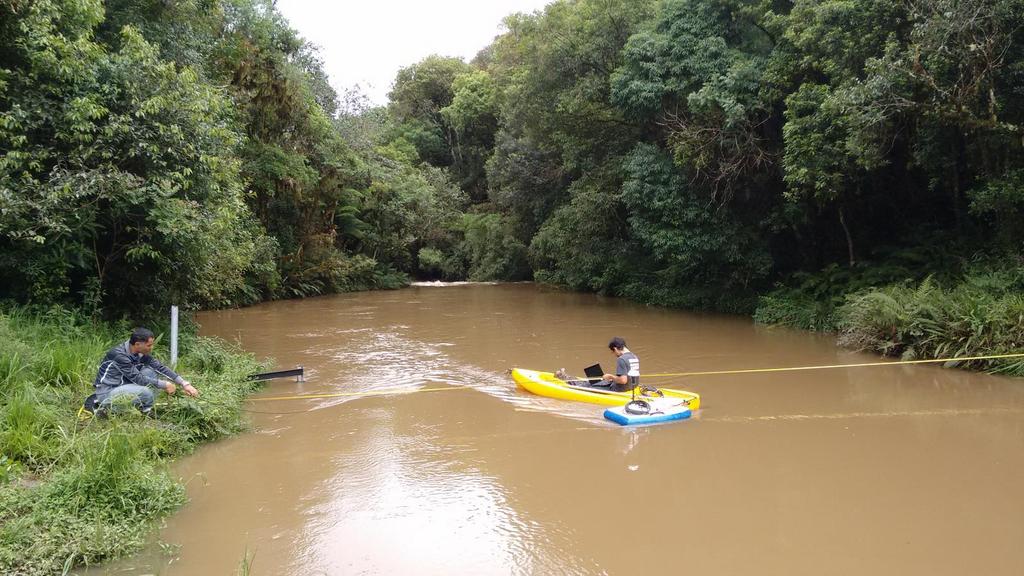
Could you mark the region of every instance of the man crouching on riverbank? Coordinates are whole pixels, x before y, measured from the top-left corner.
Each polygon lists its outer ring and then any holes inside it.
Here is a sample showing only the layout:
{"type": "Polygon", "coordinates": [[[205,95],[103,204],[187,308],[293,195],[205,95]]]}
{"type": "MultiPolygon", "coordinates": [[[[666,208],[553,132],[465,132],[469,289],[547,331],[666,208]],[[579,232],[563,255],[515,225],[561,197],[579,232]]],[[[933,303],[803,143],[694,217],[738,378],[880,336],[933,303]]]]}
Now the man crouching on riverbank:
{"type": "Polygon", "coordinates": [[[162,389],[172,396],[180,385],[186,395],[194,397],[199,395],[198,390],[171,369],[165,366],[151,356],[155,338],[154,334],[146,328],[137,328],[132,333],[129,340],[109,350],[101,363],[94,383],[97,405],[104,409],[109,408],[117,398],[130,398],[131,402],[144,414],[150,414],[155,400],[154,389],[162,389]],[[174,382],[162,381],[158,375],[164,376],[174,382]]]}

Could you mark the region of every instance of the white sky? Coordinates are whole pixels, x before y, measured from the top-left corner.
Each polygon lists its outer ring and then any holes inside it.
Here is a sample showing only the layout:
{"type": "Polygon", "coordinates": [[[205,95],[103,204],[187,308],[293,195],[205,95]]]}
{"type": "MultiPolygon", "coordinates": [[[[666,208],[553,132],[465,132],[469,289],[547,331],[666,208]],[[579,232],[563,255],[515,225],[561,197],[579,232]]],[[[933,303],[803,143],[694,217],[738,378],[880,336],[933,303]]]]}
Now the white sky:
{"type": "Polygon", "coordinates": [[[374,104],[385,104],[392,83],[399,69],[419,61],[431,54],[461,57],[468,62],[501,32],[501,20],[509,13],[538,11],[553,0],[335,0],[277,0],[276,6],[300,35],[321,48],[320,53],[332,85],[339,93],[357,84],[374,104]]]}

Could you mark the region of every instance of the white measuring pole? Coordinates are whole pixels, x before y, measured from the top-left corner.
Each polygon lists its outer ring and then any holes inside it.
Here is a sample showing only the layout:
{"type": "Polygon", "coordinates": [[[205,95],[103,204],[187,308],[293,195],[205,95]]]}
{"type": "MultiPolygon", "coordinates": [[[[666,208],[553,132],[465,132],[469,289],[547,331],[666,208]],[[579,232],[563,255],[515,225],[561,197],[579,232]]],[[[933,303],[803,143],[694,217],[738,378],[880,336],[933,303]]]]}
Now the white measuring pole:
{"type": "Polygon", "coordinates": [[[178,356],[178,306],[171,306],[171,331],[170,354],[170,364],[173,369],[176,365],[178,356]]]}

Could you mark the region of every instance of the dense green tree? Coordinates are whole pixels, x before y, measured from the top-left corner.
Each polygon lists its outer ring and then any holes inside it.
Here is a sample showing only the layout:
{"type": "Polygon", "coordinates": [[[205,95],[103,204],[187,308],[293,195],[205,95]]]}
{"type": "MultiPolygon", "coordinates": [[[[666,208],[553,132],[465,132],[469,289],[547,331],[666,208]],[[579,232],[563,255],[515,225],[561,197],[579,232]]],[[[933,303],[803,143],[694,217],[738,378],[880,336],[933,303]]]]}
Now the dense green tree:
{"type": "Polygon", "coordinates": [[[172,300],[187,305],[221,305],[251,301],[245,277],[270,275],[273,244],[253,222],[244,203],[238,162],[231,154],[240,136],[232,128],[232,108],[223,91],[202,81],[196,70],[160,60],[158,50],[130,26],[121,30],[116,51],[94,40],[93,32],[104,16],[99,2],[70,1],[0,4],[3,17],[0,98],[0,194],[5,200],[0,216],[0,292],[7,296],[43,303],[63,300],[137,311],[172,300]]]}
{"type": "Polygon", "coordinates": [[[574,289],[613,294],[628,278],[629,273],[644,272],[633,267],[628,259],[627,240],[628,221],[616,194],[620,181],[615,169],[594,171],[572,183],[568,192],[571,199],[554,210],[530,242],[530,257],[538,280],[567,286],[574,289]]]}
{"type": "Polygon", "coordinates": [[[527,247],[518,237],[514,228],[514,222],[499,214],[491,213],[476,214],[470,213],[463,216],[458,228],[464,239],[457,248],[466,264],[467,276],[470,280],[482,281],[505,280],[522,280],[530,278],[531,272],[527,260],[527,247]]]}
{"type": "Polygon", "coordinates": [[[403,271],[411,273],[437,266],[433,259],[428,266],[420,266],[417,258],[422,248],[436,249],[451,258],[459,238],[457,229],[466,201],[465,195],[441,168],[415,166],[400,154],[388,158],[393,152],[382,150],[383,155],[375,165],[371,184],[363,196],[360,206],[368,226],[361,240],[362,250],[373,258],[403,271]]]}
{"type": "MultiPolygon", "coordinates": [[[[768,27],[770,16],[768,2],[673,0],[662,3],[652,26],[631,36],[623,50],[623,63],[611,76],[612,100],[627,116],[647,125],[648,141],[670,152],[680,177],[688,181],[684,187],[678,182],[669,185],[661,157],[650,147],[638,147],[624,165],[632,184],[627,190],[659,190],[659,211],[679,228],[677,241],[700,224],[706,236],[729,240],[717,247],[700,242],[666,243],[665,227],[639,215],[651,197],[642,202],[633,202],[633,235],[647,247],[675,245],[674,269],[685,270],[679,262],[687,260],[718,280],[709,282],[750,289],[752,279],[765,276],[768,268],[763,240],[753,241],[752,231],[765,225],[766,215],[778,210],[778,134],[782,119],[765,71],[776,42],[768,27]],[[661,174],[662,185],[637,188],[637,173],[661,174]],[[735,283],[716,261],[738,266],[735,283]],[[737,226],[750,229],[742,241],[735,232],[737,226]]],[[[659,274],[665,287],[677,285],[665,268],[659,274]]],[[[665,267],[665,255],[653,251],[657,268],[665,267]]]]}
{"type": "Polygon", "coordinates": [[[674,301],[692,306],[728,306],[727,301],[718,301],[721,294],[749,294],[755,283],[767,276],[772,262],[766,244],[755,229],[743,226],[733,217],[728,208],[709,203],[699,189],[694,190],[665,153],[651,145],[640,144],[626,159],[623,167],[626,179],[622,188],[622,200],[629,212],[630,233],[638,246],[634,250],[638,255],[634,261],[643,264],[641,273],[634,274],[625,290],[630,293],[654,290],[662,301],[674,301]]]}
{"type": "Polygon", "coordinates": [[[759,24],[765,15],[739,11],[735,2],[713,3],[689,0],[674,0],[663,4],[653,29],[632,35],[624,49],[624,63],[612,76],[612,100],[630,117],[654,122],[678,164],[689,170],[707,185],[712,193],[727,201],[735,192],[751,185],[751,179],[769,171],[775,151],[770,142],[773,105],[762,93],[763,73],[772,43],[770,37],[759,24]]]}
{"type": "Polygon", "coordinates": [[[608,230],[612,237],[620,237],[626,221],[600,219],[604,215],[620,211],[614,201],[617,170],[621,158],[640,135],[639,127],[627,121],[610,101],[609,75],[621,64],[621,51],[629,36],[653,14],[655,3],[609,0],[552,3],[542,13],[513,15],[505,20],[510,31],[496,40],[487,65],[498,90],[499,124],[494,151],[487,164],[489,196],[495,206],[519,223],[519,234],[524,244],[537,234],[530,247],[532,261],[546,273],[542,277],[576,286],[607,289],[613,282],[596,279],[605,276],[598,261],[574,271],[581,254],[592,254],[593,239],[588,234],[608,230]],[[597,175],[610,176],[611,180],[601,182],[597,175]],[[619,230],[608,228],[617,221],[619,230]]]}
{"type": "Polygon", "coordinates": [[[396,136],[403,137],[415,145],[421,160],[436,166],[451,166],[455,160],[456,148],[456,131],[441,111],[451,105],[454,97],[454,82],[459,75],[469,72],[470,66],[460,59],[433,55],[398,71],[392,90],[389,94],[389,110],[395,121],[396,136]]]}
{"type": "Polygon", "coordinates": [[[485,201],[487,194],[487,184],[485,172],[485,163],[494,147],[494,140],[497,129],[497,113],[496,88],[490,75],[485,71],[476,70],[456,76],[452,86],[452,103],[441,110],[441,114],[452,133],[454,140],[452,170],[458,177],[460,186],[468,193],[471,199],[477,202],[485,201]]]}
{"type": "Polygon", "coordinates": [[[161,59],[173,61],[181,66],[188,66],[203,74],[208,73],[212,52],[216,48],[219,32],[227,24],[225,3],[219,0],[103,0],[104,17],[95,30],[96,38],[105,45],[118,46],[121,28],[130,26],[138,31],[149,42],[159,47],[161,59]]]}
{"type": "Polygon", "coordinates": [[[251,206],[279,247],[280,286],[263,286],[264,297],[295,296],[334,291],[366,283],[351,276],[353,270],[364,271],[365,265],[351,266],[341,247],[362,229],[357,210],[358,190],[368,184],[360,161],[341,138],[330,115],[338,109],[337,96],[327,83],[321,63],[311,48],[267,2],[231,4],[227,17],[231,25],[215,53],[217,69],[230,78],[232,95],[239,108],[247,138],[241,150],[243,173],[252,191],[251,206]]]}

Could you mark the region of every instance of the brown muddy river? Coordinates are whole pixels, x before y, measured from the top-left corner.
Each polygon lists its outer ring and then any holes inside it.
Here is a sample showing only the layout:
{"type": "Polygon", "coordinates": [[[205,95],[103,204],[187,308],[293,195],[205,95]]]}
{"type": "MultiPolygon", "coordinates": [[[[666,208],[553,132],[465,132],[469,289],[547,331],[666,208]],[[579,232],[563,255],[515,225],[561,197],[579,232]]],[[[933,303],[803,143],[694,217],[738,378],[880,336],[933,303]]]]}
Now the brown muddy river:
{"type": "Polygon", "coordinates": [[[249,557],[253,575],[444,574],[615,574],[791,575],[795,574],[1024,575],[1024,381],[922,365],[652,379],[648,382],[702,393],[702,409],[690,420],[628,429],[602,419],[602,407],[541,398],[517,389],[505,371],[514,366],[579,373],[592,362],[615,366],[606,342],[615,334],[625,338],[647,374],[870,362],[878,357],[836,349],[833,337],[757,326],[745,319],[671,311],[593,296],[548,291],[530,284],[432,286],[281,302],[199,315],[203,333],[240,341],[245,349],[284,368],[305,365],[308,381],[273,380],[259,396],[354,393],[400,386],[433,392],[251,402],[253,432],[215,443],[176,464],[174,471],[188,481],[189,502],[156,536],[164,545],[90,574],[230,575],[249,557]]]}

